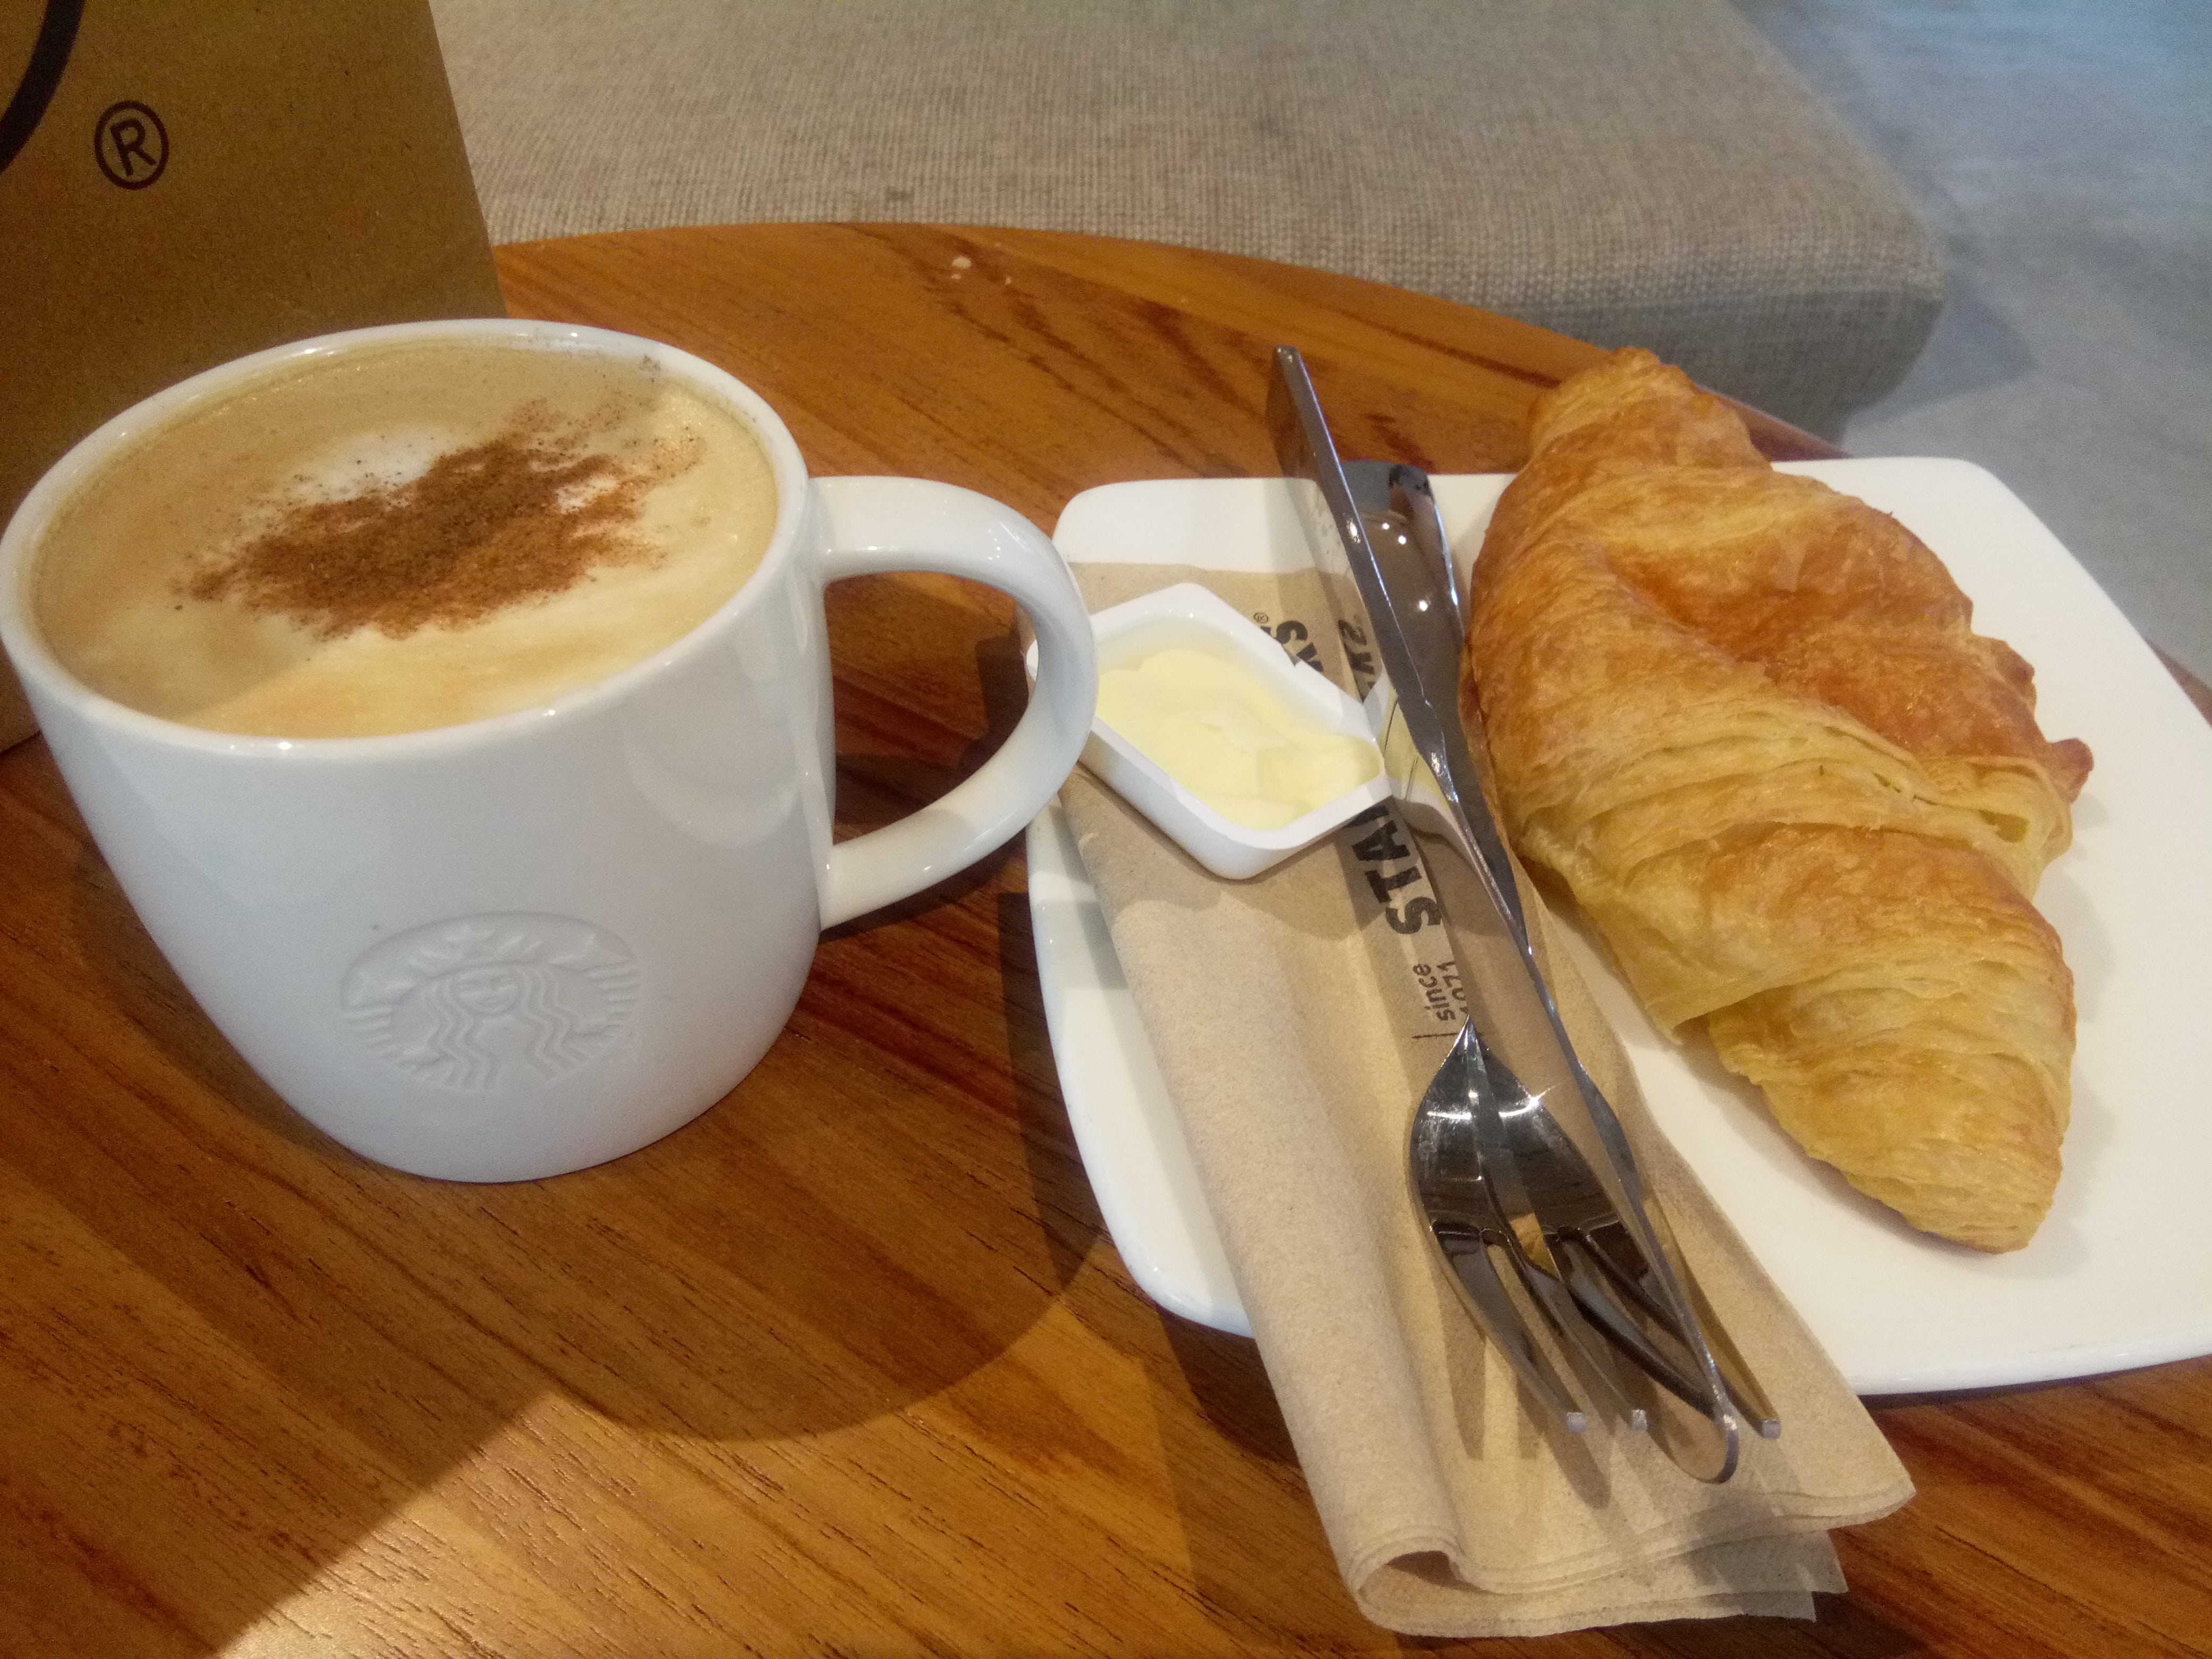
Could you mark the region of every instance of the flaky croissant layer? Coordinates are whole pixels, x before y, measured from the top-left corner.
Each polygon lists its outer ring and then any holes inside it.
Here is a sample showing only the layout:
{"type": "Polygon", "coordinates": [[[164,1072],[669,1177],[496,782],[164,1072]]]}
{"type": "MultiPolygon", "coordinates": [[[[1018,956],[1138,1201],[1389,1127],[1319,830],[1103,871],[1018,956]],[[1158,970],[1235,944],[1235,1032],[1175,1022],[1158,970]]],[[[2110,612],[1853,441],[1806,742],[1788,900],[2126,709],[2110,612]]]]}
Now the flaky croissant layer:
{"type": "Polygon", "coordinates": [[[1893,520],[1814,481],[1775,473],[1731,409],[1645,352],[1630,350],[1565,383],[1535,406],[1529,461],[1503,495],[1475,569],[1462,696],[1471,729],[1486,732],[1505,827],[1523,856],[1569,886],[1656,1019],[1671,1030],[1700,1020],[1724,1063],[1762,1088],[1778,1121],[1804,1148],[1917,1226],[1987,1250],[2018,1249],[2047,1213],[2058,1175],[2074,1039],[2072,985],[2056,935],[2030,902],[2042,871],[2070,842],[2070,808],[2091,764],[2085,745],[2045,741],[2033,718],[2032,670],[2004,645],[1972,632],[1970,605],[1936,557],[1893,520]]]}

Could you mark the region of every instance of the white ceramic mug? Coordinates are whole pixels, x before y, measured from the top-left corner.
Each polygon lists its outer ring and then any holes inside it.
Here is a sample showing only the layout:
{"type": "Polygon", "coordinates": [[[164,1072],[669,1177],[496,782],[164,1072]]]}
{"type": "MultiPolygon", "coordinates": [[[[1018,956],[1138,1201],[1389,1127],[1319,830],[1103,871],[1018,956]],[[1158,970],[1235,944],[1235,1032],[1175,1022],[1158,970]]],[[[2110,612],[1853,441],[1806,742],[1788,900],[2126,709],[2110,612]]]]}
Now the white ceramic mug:
{"type": "Polygon", "coordinates": [[[30,492],[0,542],[0,631],[68,785],[109,863],[155,940],[209,1015],[262,1077],[307,1119],[362,1155],[414,1173],[478,1181],[530,1178],[582,1168],[651,1143],[720,1100],[764,1054],[796,1004],[820,930],[908,896],[975,862],[1025,824],[1071,770],[1091,722],[1097,677],[1087,613],[1048,539],[1007,507],[954,486],[898,477],[809,479],[794,441],[763,399],[724,372],[674,349],[621,335],[544,323],[489,320],[397,325],[300,343],[208,371],[131,408],[82,441],[30,492]],[[769,456],[779,494],[776,528],[759,568],[726,604],[673,646],[543,708],[398,736],[295,739],[231,735],[176,724],[110,702],[69,675],[43,642],[33,604],[32,551],[55,516],[115,448],[295,359],[430,336],[647,357],[744,420],[769,456]],[[978,773],[908,819],[833,847],[830,684],[822,590],[836,578],[904,568],[967,575],[1008,592],[1024,610],[1042,644],[1042,671],[1020,723],[978,773]]]}

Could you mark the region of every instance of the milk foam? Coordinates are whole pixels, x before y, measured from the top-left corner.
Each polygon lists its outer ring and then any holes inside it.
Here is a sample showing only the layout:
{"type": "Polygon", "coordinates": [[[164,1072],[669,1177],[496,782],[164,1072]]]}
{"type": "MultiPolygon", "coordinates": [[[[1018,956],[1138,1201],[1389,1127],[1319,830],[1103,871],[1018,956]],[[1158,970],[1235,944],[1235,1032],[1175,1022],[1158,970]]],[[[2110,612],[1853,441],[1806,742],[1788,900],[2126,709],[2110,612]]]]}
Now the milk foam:
{"type": "Polygon", "coordinates": [[[537,706],[597,682],[676,641],[727,600],[757,566],[775,527],[777,494],[767,455],[738,417],[643,362],[476,342],[413,342],[297,367],[126,446],[48,526],[38,556],[36,608],[50,647],[74,675],[104,695],[146,712],[214,730],[298,737],[366,735],[444,726],[537,706]],[[562,592],[517,601],[465,625],[428,624],[398,637],[367,625],[331,639],[237,598],[198,599],[185,591],[191,576],[302,501],[344,498],[420,477],[439,457],[549,418],[589,450],[648,470],[662,460],[624,532],[647,556],[602,565],[562,592]]]}

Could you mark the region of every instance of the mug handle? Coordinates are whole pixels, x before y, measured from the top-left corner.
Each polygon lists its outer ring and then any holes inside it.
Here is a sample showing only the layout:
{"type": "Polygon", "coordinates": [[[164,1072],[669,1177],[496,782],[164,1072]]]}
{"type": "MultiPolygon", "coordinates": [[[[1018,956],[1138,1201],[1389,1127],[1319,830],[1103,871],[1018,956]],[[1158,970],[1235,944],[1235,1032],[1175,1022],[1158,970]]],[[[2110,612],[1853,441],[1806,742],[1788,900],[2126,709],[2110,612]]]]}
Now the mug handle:
{"type": "Polygon", "coordinates": [[[894,902],[960,871],[1008,840],[1040,811],[1071,772],[1090,730],[1097,695],[1096,651],[1089,616],[1062,556],[1047,538],[1012,510],[976,492],[937,482],[884,476],[817,478],[811,485],[828,524],[822,580],[894,571],[922,570],[971,578],[1008,594],[1024,610],[1038,641],[1038,672],[1027,708],[1005,742],[981,769],[939,799],[893,823],[838,844],[832,849],[822,884],[821,918],[825,928],[894,902]]]}

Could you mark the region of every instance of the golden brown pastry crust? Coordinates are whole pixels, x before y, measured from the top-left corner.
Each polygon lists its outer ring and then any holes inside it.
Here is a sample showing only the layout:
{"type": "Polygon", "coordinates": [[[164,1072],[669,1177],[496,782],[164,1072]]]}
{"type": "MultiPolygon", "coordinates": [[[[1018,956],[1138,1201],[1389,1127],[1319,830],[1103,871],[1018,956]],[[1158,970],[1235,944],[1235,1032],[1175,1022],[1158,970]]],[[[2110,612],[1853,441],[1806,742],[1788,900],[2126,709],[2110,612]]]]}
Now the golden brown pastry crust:
{"type": "Polygon", "coordinates": [[[2055,934],[2029,902],[2042,870],[2070,841],[2070,809],[2091,763],[2083,744],[2046,742],[2033,720],[2032,671],[2008,647],[1972,633],[1970,605],[1936,556],[1893,519],[1815,482],[1773,472],[1730,408],[1647,353],[1630,350],[1563,384],[1535,406],[1530,461],[1503,495],[1476,567],[1462,699],[1488,741],[1507,831],[1525,856],[1572,890],[1655,1018],[1669,1029],[1702,1019],[1724,1063],[1762,1087],[1778,1121],[1808,1150],[1919,1227],[1990,1250],[2023,1245],[2047,1212],[2058,1173],[2074,1037],[2073,988],[2055,934]]]}

